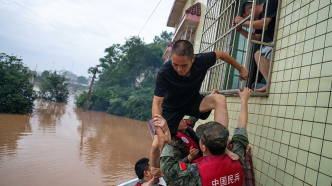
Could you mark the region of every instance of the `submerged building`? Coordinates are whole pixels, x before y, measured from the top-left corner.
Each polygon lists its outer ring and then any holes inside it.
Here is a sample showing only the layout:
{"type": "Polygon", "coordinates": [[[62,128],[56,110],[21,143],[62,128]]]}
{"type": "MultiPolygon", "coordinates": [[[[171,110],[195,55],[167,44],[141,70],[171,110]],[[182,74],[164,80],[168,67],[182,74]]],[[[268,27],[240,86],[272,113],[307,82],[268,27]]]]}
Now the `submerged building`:
{"type": "MultiPolygon", "coordinates": [[[[249,101],[249,115],[247,128],[250,145],[253,150],[253,160],[255,181],[256,185],[289,185],[304,186],[309,185],[330,186],[332,182],[332,102],[331,93],[332,71],[332,2],[328,0],[279,0],[273,44],[264,39],[260,41],[249,40],[236,32],[237,25],[233,28],[232,23],[239,10],[240,5],[247,1],[241,0],[175,0],[166,25],[175,28],[173,40],[165,50],[163,57],[166,61],[170,59],[170,52],[173,44],[176,40],[183,39],[189,40],[194,46],[194,53],[200,53],[221,50],[227,52],[250,71],[248,80],[240,82],[238,71],[229,65],[219,60],[209,70],[201,88],[201,94],[208,94],[214,89],[218,89],[221,94],[227,96],[227,104],[229,113],[229,128],[231,136],[236,127],[240,109],[240,100],[235,92],[245,86],[254,89],[260,84],[267,85],[267,92],[253,92],[252,97],[249,101]],[[273,46],[269,77],[265,80],[257,69],[254,54],[262,46],[273,46]]],[[[253,3],[263,4],[266,0],[258,0],[253,3]]],[[[214,120],[213,111],[208,120],[214,120]]],[[[246,30],[252,32],[254,28],[250,27],[246,30]]],[[[244,21],[250,20],[252,16],[248,16],[244,21]]],[[[202,123],[207,121],[198,121],[202,123]]]]}

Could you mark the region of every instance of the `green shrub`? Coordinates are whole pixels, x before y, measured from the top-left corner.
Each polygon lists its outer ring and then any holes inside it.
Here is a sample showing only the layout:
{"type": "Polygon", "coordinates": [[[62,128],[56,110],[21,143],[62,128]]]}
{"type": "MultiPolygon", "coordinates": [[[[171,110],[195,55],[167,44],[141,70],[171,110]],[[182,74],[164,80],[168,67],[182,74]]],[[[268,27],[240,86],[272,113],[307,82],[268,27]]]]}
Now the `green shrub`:
{"type": "Polygon", "coordinates": [[[20,59],[15,56],[11,56],[1,52],[0,57],[0,113],[24,114],[25,113],[32,112],[34,105],[34,101],[37,97],[36,93],[33,89],[33,85],[30,81],[33,75],[31,70],[24,66],[21,59],[20,59]]]}

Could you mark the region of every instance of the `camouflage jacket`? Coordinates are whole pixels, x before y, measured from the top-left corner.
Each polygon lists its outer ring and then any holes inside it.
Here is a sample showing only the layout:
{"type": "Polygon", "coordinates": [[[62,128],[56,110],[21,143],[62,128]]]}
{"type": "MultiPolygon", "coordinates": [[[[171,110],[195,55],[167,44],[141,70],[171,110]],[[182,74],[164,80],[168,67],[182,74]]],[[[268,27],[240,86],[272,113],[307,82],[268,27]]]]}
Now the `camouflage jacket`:
{"type": "MultiPolygon", "coordinates": [[[[198,168],[196,163],[190,164],[192,163],[186,163],[186,169],[182,171],[180,168],[180,163],[174,158],[173,147],[166,144],[163,149],[160,159],[160,163],[161,169],[164,174],[164,179],[169,186],[181,185],[196,186],[201,186],[202,184],[201,178],[199,173],[198,168]]],[[[247,133],[246,129],[241,127],[242,128],[236,128],[231,142],[232,146],[231,151],[239,156],[239,161],[242,167],[244,176],[246,172],[245,166],[243,160],[243,156],[244,158],[246,152],[246,148],[248,144],[247,133]]]]}
{"type": "MultiPolygon", "coordinates": [[[[176,137],[173,137],[171,141],[171,145],[173,148],[174,158],[181,163],[182,162],[189,163],[188,156],[189,155],[187,151],[187,147],[186,146],[182,140],[176,137]]],[[[198,119],[193,117],[189,117],[188,120],[191,122],[190,127],[193,128],[194,128],[196,123],[198,119]]],[[[187,131],[185,131],[184,134],[191,138],[192,138],[191,134],[187,131]]]]}

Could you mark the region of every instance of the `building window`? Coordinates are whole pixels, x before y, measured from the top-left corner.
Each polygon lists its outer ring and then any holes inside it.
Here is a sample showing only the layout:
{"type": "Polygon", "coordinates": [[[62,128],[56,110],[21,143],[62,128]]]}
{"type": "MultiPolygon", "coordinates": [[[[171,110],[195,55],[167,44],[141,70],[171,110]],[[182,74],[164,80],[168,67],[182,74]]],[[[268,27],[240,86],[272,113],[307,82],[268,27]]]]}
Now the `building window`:
{"type": "MultiPolygon", "coordinates": [[[[201,94],[209,94],[214,89],[218,89],[220,93],[227,95],[233,95],[237,94],[237,89],[242,89],[244,86],[255,89],[255,85],[266,82],[267,88],[267,92],[263,93],[259,92],[254,92],[253,95],[262,96],[267,96],[269,87],[269,78],[265,82],[257,68],[257,67],[254,57],[255,52],[261,49],[261,46],[270,46],[274,47],[274,44],[263,42],[264,36],[263,34],[261,41],[249,40],[236,32],[236,28],[246,21],[251,21],[251,14],[241,22],[234,27],[233,27],[232,23],[234,19],[239,13],[240,6],[248,0],[208,0],[207,5],[200,45],[200,53],[202,53],[221,50],[228,53],[242,65],[248,68],[250,73],[247,81],[240,82],[239,73],[235,68],[223,61],[219,60],[208,71],[201,88],[201,94]]],[[[254,31],[251,23],[250,28],[242,27],[250,33],[254,31]]],[[[270,61],[270,68],[269,75],[272,67],[274,49],[272,51],[272,58],[270,61]]],[[[256,0],[252,4],[263,4],[265,0],[260,1],[256,0]]],[[[278,23],[279,7],[277,13],[275,27],[277,27],[278,23]]]]}

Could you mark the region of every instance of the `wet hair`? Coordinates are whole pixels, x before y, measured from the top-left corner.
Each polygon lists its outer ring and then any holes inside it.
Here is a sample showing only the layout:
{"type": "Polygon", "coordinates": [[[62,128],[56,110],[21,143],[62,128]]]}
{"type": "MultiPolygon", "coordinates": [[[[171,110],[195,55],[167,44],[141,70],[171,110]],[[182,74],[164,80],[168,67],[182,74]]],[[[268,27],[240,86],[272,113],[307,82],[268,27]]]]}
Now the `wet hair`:
{"type": "Polygon", "coordinates": [[[243,14],[248,13],[250,13],[249,7],[252,6],[252,2],[246,2],[244,3],[243,3],[240,9],[240,13],[239,14],[240,17],[243,17],[243,14]]]}
{"type": "Polygon", "coordinates": [[[174,53],[175,54],[178,56],[187,56],[189,60],[190,59],[193,57],[193,46],[189,41],[185,40],[179,40],[175,42],[172,48],[171,55],[172,57],[174,53]]]}
{"type": "Polygon", "coordinates": [[[217,146],[212,146],[209,144],[204,140],[202,140],[202,142],[209,150],[212,155],[220,155],[224,154],[226,149],[226,145],[222,147],[219,146],[215,147],[217,146]]]}
{"type": "Polygon", "coordinates": [[[137,176],[139,179],[143,179],[144,175],[144,171],[147,171],[149,168],[149,159],[145,158],[143,158],[139,160],[138,161],[135,165],[135,172],[137,176]]]}

